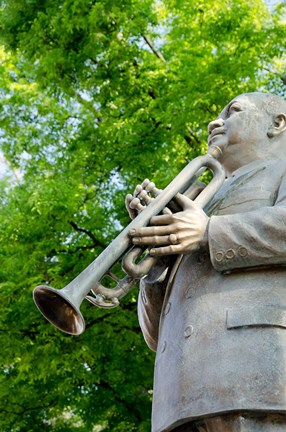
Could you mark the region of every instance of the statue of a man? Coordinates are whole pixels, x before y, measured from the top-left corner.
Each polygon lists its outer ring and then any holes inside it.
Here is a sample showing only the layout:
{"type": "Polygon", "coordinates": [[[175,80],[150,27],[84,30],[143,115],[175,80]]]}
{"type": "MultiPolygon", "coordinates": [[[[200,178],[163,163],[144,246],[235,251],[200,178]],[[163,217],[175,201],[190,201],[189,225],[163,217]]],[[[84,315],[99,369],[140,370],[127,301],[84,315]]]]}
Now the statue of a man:
{"type": "Polygon", "coordinates": [[[286,431],[286,102],[278,96],[260,93],[249,93],[237,97],[226,106],[217,119],[209,124],[209,145],[222,145],[225,151],[219,160],[226,170],[227,178],[207,208],[203,210],[185,196],[179,195],[177,199],[183,210],[172,215],[153,216],[150,227],[138,229],[131,233],[134,244],[143,244],[150,247],[152,255],[161,257],[159,263],[141,283],[138,308],[140,325],[147,343],[156,353],[152,422],[152,432],[186,431],[191,432],[275,432],[286,431]]]}

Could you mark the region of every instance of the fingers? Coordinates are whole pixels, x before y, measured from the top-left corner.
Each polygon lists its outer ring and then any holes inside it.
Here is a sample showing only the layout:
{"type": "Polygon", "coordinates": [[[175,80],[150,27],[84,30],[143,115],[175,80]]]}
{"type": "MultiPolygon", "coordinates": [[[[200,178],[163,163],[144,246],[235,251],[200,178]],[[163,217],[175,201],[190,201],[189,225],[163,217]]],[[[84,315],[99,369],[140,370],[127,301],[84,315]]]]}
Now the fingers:
{"type": "Polygon", "coordinates": [[[133,243],[137,245],[147,245],[145,246],[154,245],[175,245],[179,243],[179,238],[174,234],[169,234],[171,235],[158,236],[154,236],[135,238],[133,239],[133,243]]]}
{"type": "Polygon", "coordinates": [[[152,248],[149,252],[151,256],[160,256],[176,254],[180,254],[182,251],[182,246],[180,245],[170,245],[172,246],[160,247],[152,248]]]}
{"type": "Polygon", "coordinates": [[[167,214],[155,216],[152,217],[150,221],[150,225],[157,225],[155,226],[162,225],[168,225],[174,222],[174,218],[172,212],[171,214],[167,214]]]}
{"type": "Polygon", "coordinates": [[[134,196],[130,194],[128,194],[125,199],[125,204],[128,211],[129,215],[131,218],[132,219],[134,219],[138,213],[140,213],[146,206],[141,203],[140,199],[136,197],[134,199],[134,196]]]}
{"type": "Polygon", "coordinates": [[[125,202],[130,218],[134,219],[138,213],[139,213],[148,205],[153,201],[154,197],[158,196],[161,191],[156,187],[154,183],[147,179],[145,179],[141,185],[137,185],[134,191],[133,195],[129,194],[126,197],[125,202]]]}
{"type": "Polygon", "coordinates": [[[141,199],[142,198],[143,200],[144,194],[145,192],[147,196],[147,194],[146,190],[141,186],[143,185],[137,185],[133,193],[133,198],[137,198],[141,199]]]}
{"type": "Polygon", "coordinates": [[[129,207],[134,210],[137,210],[138,212],[142,211],[145,207],[146,206],[142,205],[139,198],[133,198],[131,202],[129,203],[129,207]]]}
{"type": "Polygon", "coordinates": [[[144,189],[142,189],[139,193],[138,191],[137,197],[140,201],[146,203],[148,205],[153,199],[153,198],[149,196],[147,191],[144,189]]]}
{"type": "Polygon", "coordinates": [[[145,179],[142,184],[142,188],[146,190],[149,193],[151,193],[155,195],[156,197],[162,191],[156,187],[155,183],[150,181],[147,179],[145,179]]]}
{"type": "Polygon", "coordinates": [[[170,245],[163,247],[152,247],[149,252],[150,255],[155,257],[160,256],[172,255],[177,254],[184,254],[189,253],[196,250],[197,249],[197,245],[196,244],[192,245],[188,245],[188,246],[187,250],[182,242],[181,244],[175,245],[170,245]]]}
{"type": "Polygon", "coordinates": [[[159,236],[163,235],[167,235],[171,234],[174,230],[174,229],[175,228],[170,225],[168,226],[162,226],[146,227],[133,229],[129,231],[130,236],[134,238],[137,237],[159,236]]]}
{"type": "Polygon", "coordinates": [[[185,195],[178,193],[175,197],[177,203],[184,209],[193,209],[191,208],[198,206],[194,202],[185,195]]]}
{"type": "Polygon", "coordinates": [[[133,196],[136,197],[141,198],[141,197],[145,199],[145,196],[147,199],[147,197],[152,200],[153,199],[150,195],[158,196],[158,194],[162,191],[156,187],[155,184],[148,179],[145,179],[142,183],[141,185],[137,185],[134,191],[133,196]]]}
{"type": "Polygon", "coordinates": [[[131,194],[128,194],[125,199],[125,205],[127,209],[129,216],[132,220],[136,217],[136,211],[132,208],[130,206],[131,201],[132,203],[133,197],[131,194]]]}

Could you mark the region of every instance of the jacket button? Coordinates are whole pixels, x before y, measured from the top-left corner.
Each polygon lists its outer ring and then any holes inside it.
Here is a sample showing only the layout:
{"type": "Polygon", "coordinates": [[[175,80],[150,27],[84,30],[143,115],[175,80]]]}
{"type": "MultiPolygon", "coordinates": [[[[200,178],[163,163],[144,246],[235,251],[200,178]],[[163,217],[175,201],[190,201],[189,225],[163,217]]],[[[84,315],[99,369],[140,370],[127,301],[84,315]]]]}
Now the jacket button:
{"type": "Polygon", "coordinates": [[[235,254],[234,250],[232,249],[228,249],[225,255],[225,256],[227,259],[231,259],[234,258],[235,254]]]}
{"type": "Polygon", "coordinates": [[[216,253],[215,256],[215,260],[219,262],[220,262],[222,261],[224,257],[224,253],[221,251],[220,251],[216,253]]]}
{"type": "Polygon", "coordinates": [[[160,352],[163,353],[166,349],[167,343],[165,340],[161,345],[160,352]]]}
{"type": "Polygon", "coordinates": [[[184,333],[184,337],[187,338],[191,336],[193,332],[193,326],[191,325],[189,325],[185,328],[184,333]]]}
{"type": "Polygon", "coordinates": [[[244,257],[248,255],[248,252],[246,248],[242,246],[241,245],[238,249],[238,254],[242,257],[244,257]]]}
{"type": "Polygon", "coordinates": [[[164,313],[165,317],[169,312],[171,307],[171,303],[169,302],[168,302],[165,308],[164,313]]]}
{"type": "Polygon", "coordinates": [[[192,286],[186,290],[185,294],[185,298],[187,299],[193,297],[195,295],[196,291],[195,287],[192,286]]]}

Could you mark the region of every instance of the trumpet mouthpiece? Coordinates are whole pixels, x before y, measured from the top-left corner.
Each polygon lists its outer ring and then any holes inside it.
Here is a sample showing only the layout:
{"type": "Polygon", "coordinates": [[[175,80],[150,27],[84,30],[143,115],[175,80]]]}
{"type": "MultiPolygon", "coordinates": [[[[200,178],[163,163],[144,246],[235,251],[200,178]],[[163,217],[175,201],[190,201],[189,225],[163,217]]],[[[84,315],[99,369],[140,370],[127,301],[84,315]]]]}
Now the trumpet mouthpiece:
{"type": "Polygon", "coordinates": [[[224,147],[225,146],[221,146],[211,145],[208,151],[208,154],[214,158],[217,159],[221,156],[222,156],[224,147]]]}

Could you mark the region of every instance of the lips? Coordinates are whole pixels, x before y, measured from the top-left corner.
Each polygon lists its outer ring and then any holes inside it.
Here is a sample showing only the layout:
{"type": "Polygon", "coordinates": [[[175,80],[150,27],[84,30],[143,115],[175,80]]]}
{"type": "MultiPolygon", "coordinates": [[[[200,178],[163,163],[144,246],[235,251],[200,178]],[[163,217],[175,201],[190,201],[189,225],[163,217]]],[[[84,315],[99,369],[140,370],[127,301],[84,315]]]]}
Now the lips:
{"type": "Polygon", "coordinates": [[[213,139],[218,136],[224,135],[225,133],[225,129],[221,127],[220,127],[213,129],[213,130],[209,136],[208,139],[208,144],[210,144],[213,139]]]}

